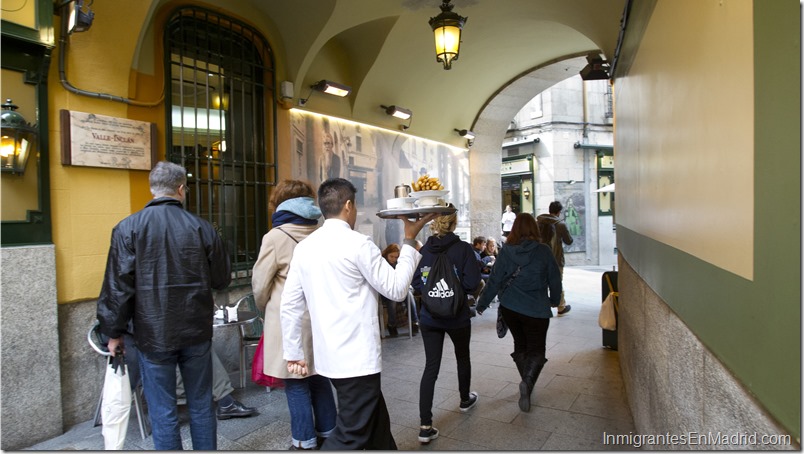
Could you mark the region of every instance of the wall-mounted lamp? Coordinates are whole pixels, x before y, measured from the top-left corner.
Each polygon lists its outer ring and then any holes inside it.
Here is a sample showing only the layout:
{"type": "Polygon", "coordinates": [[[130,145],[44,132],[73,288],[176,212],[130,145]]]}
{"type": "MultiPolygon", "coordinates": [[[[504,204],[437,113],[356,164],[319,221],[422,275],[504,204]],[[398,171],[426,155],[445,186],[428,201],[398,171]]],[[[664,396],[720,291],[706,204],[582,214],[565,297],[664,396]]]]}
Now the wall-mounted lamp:
{"type": "Polygon", "coordinates": [[[385,113],[391,116],[404,120],[409,120],[408,125],[401,125],[400,129],[404,131],[410,128],[412,121],[412,111],[408,109],[393,105],[389,106],[381,105],[380,107],[385,110],[385,113]]]}
{"type": "Polygon", "coordinates": [[[393,105],[392,106],[388,106],[380,105],[385,110],[386,114],[405,120],[409,119],[412,115],[412,111],[408,109],[393,105]]]}
{"type": "Polygon", "coordinates": [[[472,131],[465,129],[460,129],[455,128],[454,131],[455,131],[462,137],[466,139],[471,141],[475,139],[475,135],[472,131]]]}
{"type": "Polygon", "coordinates": [[[529,200],[531,193],[529,188],[527,187],[525,187],[523,191],[523,195],[526,200],[529,200]]]}
{"type": "Polygon", "coordinates": [[[347,97],[351,92],[351,87],[327,80],[321,80],[310,86],[311,91],[307,98],[299,99],[299,105],[304,106],[309,99],[313,92],[317,91],[340,97],[347,97]]]}
{"type": "Polygon", "coordinates": [[[579,73],[583,81],[584,80],[606,80],[610,78],[609,73],[610,67],[609,63],[601,58],[599,54],[591,53],[586,57],[588,63],[579,73]]]}
{"type": "Polygon", "coordinates": [[[434,33],[437,62],[442,62],[445,70],[451,69],[451,64],[453,60],[457,60],[459,56],[462,29],[468,18],[460,16],[456,13],[452,12],[453,5],[450,4],[450,0],[444,0],[440,7],[441,13],[435,17],[430,18],[429,23],[434,33]]]}
{"type": "Polygon", "coordinates": [[[75,0],[67,3],[68,7],[67,28],[68,35],[74,32],[83,32],[89,30],[92,24],[94,17],[94,12],[89,8],[95,0],[90,0],[89,4],[84,12],[84,0],[75,0]]]}
{"type": "Polygon", "coordinates": [[[2,105],[2,112],[0,116],[1,135],[0,148],[0,171],[18,174],[23,174],[30,154],[34,151],[37,141],[37,129],[26,121],[22,115],[16,112],[17,106],[13,104],[10,98],[2,105]]]}

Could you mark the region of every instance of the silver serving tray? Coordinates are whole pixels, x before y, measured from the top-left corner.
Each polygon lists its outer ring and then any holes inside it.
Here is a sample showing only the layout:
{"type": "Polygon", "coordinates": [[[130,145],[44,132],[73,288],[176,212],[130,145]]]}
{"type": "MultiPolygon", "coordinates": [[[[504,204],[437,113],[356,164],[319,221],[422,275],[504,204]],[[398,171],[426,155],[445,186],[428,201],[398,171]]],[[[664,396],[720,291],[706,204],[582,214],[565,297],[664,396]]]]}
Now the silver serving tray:
{"type": "Polygon", "coordinates": [[[396,218],[399,216],[406,216],[410,218],[416,219],[420,217],[424,214],[435,213],[443,215],[455,213],[458,210],[454,207],[442,206],[433,206],[429,207],[423,207],[400,209],[388,209],[377,212],[377,216],[384,219],[396,218]]]}

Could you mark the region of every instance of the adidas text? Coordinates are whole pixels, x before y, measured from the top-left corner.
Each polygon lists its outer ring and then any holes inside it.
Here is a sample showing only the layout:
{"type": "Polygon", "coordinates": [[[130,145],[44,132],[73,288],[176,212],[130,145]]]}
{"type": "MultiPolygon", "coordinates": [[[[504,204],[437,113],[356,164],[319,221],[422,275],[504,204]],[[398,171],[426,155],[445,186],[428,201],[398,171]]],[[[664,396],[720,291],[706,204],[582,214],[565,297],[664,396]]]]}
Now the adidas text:
{"type": "Polygon", "coordinates": [[[443,277],[435,286],[436,287],[428,292],[428,296],[435,298],[449,298],[454,296],[454,290],[450,289],[443,277]]]}

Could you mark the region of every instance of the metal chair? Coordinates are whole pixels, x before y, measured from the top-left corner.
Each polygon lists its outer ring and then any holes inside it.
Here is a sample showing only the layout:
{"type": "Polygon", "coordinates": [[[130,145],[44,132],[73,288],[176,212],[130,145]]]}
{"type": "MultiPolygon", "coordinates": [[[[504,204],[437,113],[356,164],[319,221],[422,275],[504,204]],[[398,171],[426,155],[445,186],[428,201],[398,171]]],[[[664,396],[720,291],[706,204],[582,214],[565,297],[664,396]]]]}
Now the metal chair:
{"type": "Polygon", "coordinates": [[[246,353],[249,347],[256,348],[263,333],[264,325],[264,313],[257,308],[255,299],[253,294],[249,293],[238,300],[236,304],[239,307],[244,307],[249,311],[255,312],[259,316],[253,322],[247,325],[240,325],[239,348],[239,362],[240,388],[246,387],[246,353]]]}
{"type": "MultiPolygon", "coordinates": [[[[132,390],[132,399],[138,421],[139,428],[142,439],[146,439],[151,433],[151,429],[147,411],[143,404],[144,400],[142,384],[140,380],[132,390]]],[[[100,323],[96,320],[87,333],[87,339],[89,344],[96,352],[105,357],[110,357],[111,354],[106,347],[107,342],[98,330],[100,323]]],[[[95,412],[94,423],[94,428],[102,424],[101,412],[103,397],[103,389],[100,394],[95,412]]]]}

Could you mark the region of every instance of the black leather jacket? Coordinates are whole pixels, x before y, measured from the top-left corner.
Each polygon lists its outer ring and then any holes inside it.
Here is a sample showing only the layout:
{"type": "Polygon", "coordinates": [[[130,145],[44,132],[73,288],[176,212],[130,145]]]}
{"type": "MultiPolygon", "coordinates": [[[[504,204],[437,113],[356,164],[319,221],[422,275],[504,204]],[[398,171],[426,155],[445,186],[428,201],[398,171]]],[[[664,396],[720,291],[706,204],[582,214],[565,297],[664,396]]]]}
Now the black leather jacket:
{"type": "Polygon", "coordinates": [[[229,257],[223,242],[210,223],[183,209],[181,202],[168,196],[149,201],[144,209],[122,220],[113,230],[104,280],[98,301],[97,316],[102,334],[115,339],[126,332],[129,321],[133,321],[134,336],[138,349],[149,352],[161,352],[172,351],[211,340],[214,305],[213,289],[225,289],[231,281],[229,257]]]}

